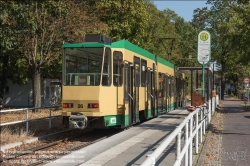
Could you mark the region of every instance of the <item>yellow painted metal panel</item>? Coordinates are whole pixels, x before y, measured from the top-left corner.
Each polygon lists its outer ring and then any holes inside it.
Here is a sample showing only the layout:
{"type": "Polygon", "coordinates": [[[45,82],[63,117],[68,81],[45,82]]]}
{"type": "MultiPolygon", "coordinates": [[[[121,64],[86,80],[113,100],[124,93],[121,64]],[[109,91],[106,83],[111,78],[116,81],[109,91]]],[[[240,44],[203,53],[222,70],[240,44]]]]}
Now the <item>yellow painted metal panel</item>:
{"type": "Polygon", "coordinates": [[[116,99],[116,87],[112,86],[110,87],[101,87],[99,101],[100,101],[100,105],[102,106],[100,111],[101,115],[105,116],[110,115],[115,115],[117,114],[116,99]]]}
{"type": "MultiPolygon", "coordinates": [[[[79,112],[85,115],[86,116],[91,116],[98,117],[103,116],[98,112],[79,112]]],[[[71,112],[67,112],[63,111],[62,114],[62,116],[70,116],[71,114],[71,112]]]]}
{"type": "Polygon", "coordinates": [[[63,86],[62,89],[63,93],[62,94],[62,99],[65,100],[98,100],[99,98],[100,87],[98,86],[63,86]]]}
{"type": "Polygon", "coordinates": [[[174,74],[174,70],[171,68],[167,66],[161,65],[163,64],[158,64],[158,72],[159,72],[173,76],[174,74]]]}

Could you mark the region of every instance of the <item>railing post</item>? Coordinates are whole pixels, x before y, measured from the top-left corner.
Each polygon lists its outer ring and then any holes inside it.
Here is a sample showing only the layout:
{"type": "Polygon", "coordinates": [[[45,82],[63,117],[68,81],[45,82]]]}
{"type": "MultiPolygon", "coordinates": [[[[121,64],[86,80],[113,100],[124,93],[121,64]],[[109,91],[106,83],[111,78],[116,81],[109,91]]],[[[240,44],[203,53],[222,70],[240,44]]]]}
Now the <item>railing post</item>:
{"type": "Polygon", "coordinates": [[[214,115],[215,109],[215,97],[213,97],[212,100],[212,115],[214,115]]]}
{"type": "Polygon", "coordinates": [[[51,119],[52,112],[52,108],[50,108],[50,112],[49,115],[50,113],[49,117],[50,115],[49,122],[49,128],[51,128],[51,121],[52,117],[51,119]]]}
{"type": "Polygon", "coordinates": [[[200,119],[201,123],[200,132],[200,143],[202,143],[202,136],[203,124],[204,126],[203,121],[203,117],[202,108],[200,111],[200,119]]]}
{"type": "Polygon", "coordinates": [[[208,117],[206,129],[208,129],[208,125],[210,121],[210,112],[209,101],[208,101],[207,114],[208,117]]]}
{"type": "Polygon", "coordinates": [[[206,131],[208,129],[209,119],[209,107],[207,107],[206,110],[207,117],[206,126],[206,131]]]}
{"type": "Polygon", "coordinates": [[[28,116],[29,118],[28,112],[29,114],[29,109],[27,107],[26,112],[26,131],[28,134],[29,126],[29,121],[28,116]]]}
{"type": "MultiPolygon", "coordinates": [[[[195,135],[195,151],[197,155],[198,153],[198,130],[197,131],[195,135]]],[[[195,129],[198,129],[198,115],[198,111],[195,115],[195,129]]]]}
{"type": "Polygon", "coordinates": [[[212,116],[211,111],[212,113],[211,102],[213,101],[209,100],[209,111],[208,109],[209,113],[209,120],[208,127],[211,121],[211,114],[212,116]]]}
{"type": "Polygon", "coordinates": [[[217,96],[215,96],[215,109],[216,111],[217,103],[217,96]]]}
{"type": "Polygon", "coordinates": [[[205,114],[205,108],[204,106],[202,110],[203,118],[203,133],[205,136],[206,124],[206,119],[204,119],[206,115],[205,114]]]}
{"type": "Polygon", "coordinates": [[[176,138],[176,159],[177,161],[180,157],[181,147],[181,132],[179,132],[176,138]]]}
{"type": "Polygon", "coordinates": [[[190,120],[190,136],[189,136],[191,140],[191,142],[189,146],[189,165],[191,166],[192,164],[192,151],[193,139],[190,137],[192,137],[193,129],[193,115],[190,120]]]}
{"type": "Polygon", "coordinates": [[[214,97],[214,114],[216,110],[216,97],[214,97]]]}
{"type": "MultiPolygon", "coordinates": [[[[190,122],[187,122],[185,126],[185,146],[188,142],[188,137],[189,133],[188,135],[188,129],[189,125],[187,124],[190,122]]],[[[188,166],[188,156],[189,152],[188,154],[188,148],[185,154],[185,161],[184,165],[187,166],[188,166]]]]}

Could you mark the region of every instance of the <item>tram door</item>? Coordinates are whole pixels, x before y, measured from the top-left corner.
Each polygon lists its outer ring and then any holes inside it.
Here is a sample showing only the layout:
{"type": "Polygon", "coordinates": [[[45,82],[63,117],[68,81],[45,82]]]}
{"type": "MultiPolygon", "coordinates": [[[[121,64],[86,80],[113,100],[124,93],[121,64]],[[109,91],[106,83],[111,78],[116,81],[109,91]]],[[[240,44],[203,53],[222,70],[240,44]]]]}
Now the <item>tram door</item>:
{"type": "Polygon", "coordinates": [[[166,80],[166,94],[167,108],[167,112],[169,112],[170,108],[169,109],[170,105],[170,90],[169,92],[170,88],[170,79],[167,75],[166,80]]]}
{"type": "Polygon", "coordinates": [[[150,113],[148,117],[152,117],[153,113],[153,107],[152,103],[153,99],[152,90],[152,69],[150,68],[148,68],[147,73],[147,92],[148,100],[147,98],[148,102],[148,108],[150,111],[150,113]]]}
{"type": "Polygon", "coordinates": [[[113,56],[113,84],[116,88],[116,92],[117,106],[117,113],[120,114],[124,114],[123,96],[123,86],[122,88],[123,82],[123,70],[122,68],[123,56],[122,52],[116,51],[114,51],[113,56]]]}
{"type": "Polygon", "coordinates": [[[167,112],[166,111],[166,77],[164,73],[163,76],[163,84],[162,82],[163,90],[163,94],[162,103],[163,111],[167,112]]]}
{"type": "Polygon", "coordinates": [[[156,76],[155,66],[153,64],[153,69],[149,69],[148,72],[148,79],[147,83],[148,89],[148,96],[149,108],[151,113],[151,117],[157,116],[156,115],[156,110],[157,102],[156,93],[157,95],[156,90],[156,80],[155,76],[156,76]]]}
{"type": "Polygon", "coordinates": [[[157,108],[158,104],[158,100],[157,89],[158,78],[155,64],[153,64],[153,70],[152,83],[152,87],[153,91],[152,92],[153,96],[153,100],[154,104],[153,103],[154,108],[154,112],[153,116],[157,116],[158,114],[157,108]]]}
{"type": "Polygon", "coordinates": [[[134,84],[134,111],[135,115],[133,120],[135,120],[132,122],[138,122],[139,120],[139,94],[140,80],[141,82],[140,75],[140,58],[135,56],[134,57],[134,84]]]}
{"type": "Polygon", "coordinates": [[[149,106],[150,104],[149,109],[151,110],[150,113],[152,118],[155,114],[154,111],[155,113],[155,101],[153,83],[154,74],[153,70],[149,70],[148,75],[148,96],[149,106]]]}
{"type": "Polygon", "coordinates": [[[128,125],[133,125],[136,120],[135,100],[134,93],[134,65],[131,63],[125,63],[124,68],[124,91],[125,97],[124,95],[125,101],[125,107],[128,108],[128,125]]]}
{"type": "Polygon", "coordinates": [[[163,81],[164,77],[163,79],[163,74],[159,72],[159,75],[157,80],[158,84],[158,110],[157,108],[158,112],[162,112],[163,108],[163,98],[164,100],[163,93],[163,81]]]}
{"type": "Polygon", "coordinates": [[[172,104],[173,90],[174,90],[173,87],[173,78],[171,75],[169,78],[169,111],[172,111],[172,104]]]}
{"type": "Polygon", "coordinates": [[[166,81],[165,74],[161,73],[159,73],[159,80],[158,78],[159,86],[158,101],[159,108],[157,109],[161,112],[167,111],[166,110],[166,83],[165,83],[166,81]]]}

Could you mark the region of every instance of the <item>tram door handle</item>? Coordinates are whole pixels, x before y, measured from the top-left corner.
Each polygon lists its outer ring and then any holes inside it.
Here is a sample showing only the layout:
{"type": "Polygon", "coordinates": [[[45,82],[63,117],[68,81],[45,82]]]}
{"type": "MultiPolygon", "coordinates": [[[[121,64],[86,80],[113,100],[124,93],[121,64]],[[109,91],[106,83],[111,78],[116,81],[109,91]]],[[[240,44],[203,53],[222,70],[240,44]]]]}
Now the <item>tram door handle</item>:
{"type": "Polygon", "coordinates": [[[134,100],[132,96],[130,96],[132,95],[128,93],[128,96],[133,100],[134,100]]]}

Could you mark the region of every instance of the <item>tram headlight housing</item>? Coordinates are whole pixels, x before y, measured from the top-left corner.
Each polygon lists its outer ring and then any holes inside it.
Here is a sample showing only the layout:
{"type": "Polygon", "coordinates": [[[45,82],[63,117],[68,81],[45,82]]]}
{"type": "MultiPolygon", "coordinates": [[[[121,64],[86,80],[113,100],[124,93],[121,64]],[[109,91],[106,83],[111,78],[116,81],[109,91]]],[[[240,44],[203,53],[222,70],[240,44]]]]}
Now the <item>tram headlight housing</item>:
{"type": "Polygon", "coordinates": [[[88,108],[99,108],[99,104],[97,103],[88,103],[88,108]]]}
{"type": "Polygon", "coordinates": [[[63,103],[63,108],[73,108],[73,103],[63,103]]]}

